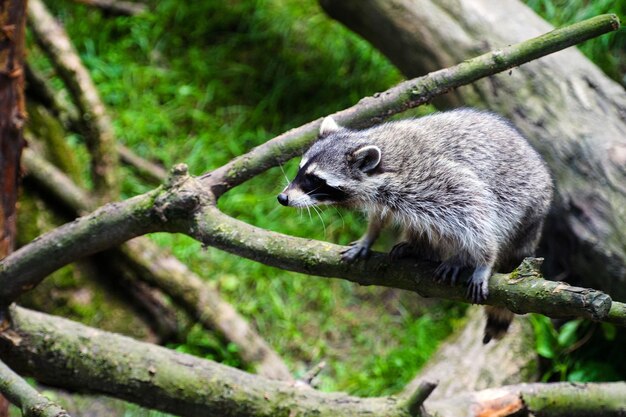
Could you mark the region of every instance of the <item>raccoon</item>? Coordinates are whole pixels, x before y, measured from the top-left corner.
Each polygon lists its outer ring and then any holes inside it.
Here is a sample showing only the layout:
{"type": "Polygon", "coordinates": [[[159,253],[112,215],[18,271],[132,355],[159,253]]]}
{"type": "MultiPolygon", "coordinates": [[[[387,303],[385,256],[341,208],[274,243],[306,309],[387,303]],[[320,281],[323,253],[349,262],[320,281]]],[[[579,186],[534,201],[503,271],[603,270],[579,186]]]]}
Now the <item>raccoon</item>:
{"type": "MultiPolygon", "coordinates": [[[[364,130],[353,130],[339,126],[332,117],[325,118],[320,129],[319,138],[303,156],[296,177],[277,197],[281,205],[300,207],[329,204],[361,209],[368,213],[369,223],[365,234],[342,253],[343,261],[350,262],[368,256],[371,247],[384,226],[392,221],[402,229],[402,240],[389,251],[392,259],[410,257],[439,262],[435,279],[455,285],[462,270],[471,270],[466,296],[472,303],[483,303],[488,295],[488,280],[493,271],[510,272],[526,257],[533,255],[539,240],[544,220],[552,201],[553,187],[550,175],[541,157],[509,122],[494,113],[469,109],[459,109],[418,118],[389,122],[364,130]]],[[[484,342],[502,337],[514,316],[510,311],[488,306],[484,342]]]]}

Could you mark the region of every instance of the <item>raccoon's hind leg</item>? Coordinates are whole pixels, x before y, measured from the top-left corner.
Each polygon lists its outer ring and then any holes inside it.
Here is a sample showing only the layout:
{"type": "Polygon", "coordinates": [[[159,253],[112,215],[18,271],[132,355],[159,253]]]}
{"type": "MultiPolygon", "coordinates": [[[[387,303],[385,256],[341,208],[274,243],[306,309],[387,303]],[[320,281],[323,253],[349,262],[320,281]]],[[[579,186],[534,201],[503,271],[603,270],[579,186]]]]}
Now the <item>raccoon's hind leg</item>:
{"type": "Polygon", "coordinates": [[[471,253],[468,249],[461,247],[461,248],[450,245],[449,248],[454,255],[443,262],[437,267],[435,273],[438,280],[455,284],[464,269],[474,269],[468,281],[467,297],[473,304],[480,304],[484,302],[488,295],[488,281],[492,273],[497,253],[492,240],[483,235],[480,240],[475,240],[471,253]]]}
{"type": "Polygon", "coordinates": [[[361,258],[367,258],[369,255],[371,247],[378,237],[382,229],[386,224],[388,220],[388,216],[385,216],[378,212],[371,212],[369,215],[368,228],[363,237],[357,241],[350,243],[350,247],[341,252],[341,257],[344,262],[351,263],[361,258]]]}
{"type": "MultiPolygon", "coordinates": [[[[502,253],[501,257],[498,261],[497,270],[500,272],[510,272],[520,265],[524,258],[534,256],[536,247],[539,240],[543,224],[543,219],[539,217],[536,221],[530,222],[528,226],[518,232],[507,249],[502,253]]],[[[504,308],[490,306],[486,306],[485,311],[487,318],[484,332],[483,343],[487,343],[492,339],[500,339],[505,335],[515,315],[510,311],[504,308]]]]}

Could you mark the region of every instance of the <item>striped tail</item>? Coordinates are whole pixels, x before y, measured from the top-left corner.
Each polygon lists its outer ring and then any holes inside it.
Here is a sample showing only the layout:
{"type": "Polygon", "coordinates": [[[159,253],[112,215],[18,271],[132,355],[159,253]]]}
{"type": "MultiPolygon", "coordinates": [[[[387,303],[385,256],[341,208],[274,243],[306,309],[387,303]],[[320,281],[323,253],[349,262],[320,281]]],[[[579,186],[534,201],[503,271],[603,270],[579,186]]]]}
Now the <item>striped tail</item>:
{"type": "Polygon", "coordinates": [[[485,311],[487,318],[483,340],[484,345],[493,339],[501,339],[506,333],[514,317],[514,313],[504,308],[490,306],[486,306],[485,311]]]}

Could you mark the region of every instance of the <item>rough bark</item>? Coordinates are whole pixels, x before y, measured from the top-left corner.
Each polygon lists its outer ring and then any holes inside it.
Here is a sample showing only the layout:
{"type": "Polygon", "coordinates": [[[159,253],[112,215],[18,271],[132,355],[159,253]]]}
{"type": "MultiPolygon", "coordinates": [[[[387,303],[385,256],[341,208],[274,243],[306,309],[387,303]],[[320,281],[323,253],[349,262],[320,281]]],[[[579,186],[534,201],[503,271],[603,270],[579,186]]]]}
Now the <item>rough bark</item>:
{"type": "Polygon", "coordinates": [[[103,201],[110,201],[117,198],[119,186],[116,173],[118,160],[118,156],[113,128],[105,107],[94,84],[87,70],[82,63],[66,32],[48,11],[41,0],[30,0],[28,9],[30,26],[36,40],[40,46],[47,54],[55,67],[58,74],[63,80],[78,109],[81,116],[79,121],[92,157],[92,174],[95,190],[99,198],[103,201]]]}
{"type": "MultiPolygon", "coordinates": [[[[556,183],[556,198],[544,235],[543,250],[550,275],[604,290],[619,300],[626,300],[626,209],[626,115],[626,93],[621,86],[607,77],[577,50],[573,48],[514,69],[511,73],[493,76],[456,91],[456,99],[467,104],[487,107],[508,117],[530,140],[548,162],[556,183]]],[[[408,76],[417,76],[466,59],[483,50],[501,47],[553,28],[518,0],[501,0],[496,8],[490,0],[465,1],[451,0],[434,1],[428,0],[319,0],[328,13],[370,41],[392,60],[408,76]]]]}
{"type": "MultiPolygon", "coordinates": [[[[418,404],[432,389],[432,384],[424,384],[409,401],[396,397],[360,398],[338,393],[323,393],[302,385],[269,380],[208,361],[84,326],[70,321],[16,307],[11,309],[12,329],[0,331],[0,357],[22,373],[34,376],[41,381],[75,390],[88,390],[112,395],[149,407],[183,416],[269,416],[276,417],[299,416],[362,416],[408,417],[412,406],[418,404]]],[[[623,416],[626,411],[626,382],[600,384],[524,384],[459,395],[442,401],[426,399],[423,405],[425,413],[411,415],[468,416],[556,416],[623,416]]]]}
{"type": "MultiPolygon", "coordinates": [[[[0,260],[12,252],[14,248],[16,235],[16,204],[18,193],[18,186],[20,159],[22,149],[24,145],[23,134],[23,126],[26,119],[26,114],[24,96],[24,42],[26,11],[26,2],[19,0],[0,0],[0,260]]],[[[7,415],[8,403],[4,397],[0,394],[0,416],[7,415]]],[[[0,316],[0,327],[3,320],[0,316]]]]}
{"type": "Polygon", "coordinates": [[[112,395],[145,406],[183,416],[288,416],[368,416],[409,417],[408,412],[393,398],[358,398],[339,393],[322,393],[305,385],[271,380],[212,362],[157,346],[135,341],[126,337],[94,329],[63,319],[15,307],[11,311],[12,329],[0,333],[0,357],[22,374],[32,375],[42,382],[75,390],[89,390],[112,395]]]}
{"type": "MultiPolygon", "coordinates": [[[[216,331],[228,341],[238,345],[238,352],[243,360],[254,367],[258,374],[273,379],[289,381],[293,379],[284,361],[237,311],[234,307],[222,299],[218,291],[211,287],[201,278],[175,257],[167,253],[146,238],[137,238],[127,242],[117,251],[111,251],[111,255],[122,265],[126,265],[135,273],[136,277],[162,290],[187,311],[188,314],[207,328],[216,331]]],[[[84,213],[95,206],[95,202],[66,176],[53,166],[40,158],[30,150],[26,149],[23,157],[27,176],[35,181],[69,209],[74,214],[84,213]]]]}
{"type": "Polygon", "coordinates": [[[99,8],[103,11],[108,14],[119,16],[134,16],[145,12],[148,10],[147,6],[141,3],[135,2],[115,0],[74,0],[80,3],[99,8]]]}
{"type": "Polygon", "coordinates": [[[22,148],[24,144],[23,136],[23,127],[26,117],[24,97],[24,56],[25,2],[17,0],[2,0],[0,4],[0,258],[5,256],[13,250],[16,230],[15,211],[19,173],[19,163],[22,148]]]}
{"type": "Polygon", "coordinates": [[[439,381],[437,388],[428,401],[443,400],[463,393],[536,380],[539,373],[537,355],[534,348],[534,340],[532,327],[526,317],[516,317],[504,339],[484,345],[481,340],[484,329],[484,310],[473,306],[468,312],[466,325],[445,341],[416,377],[404,388],[405,395],[409,395],[424,381],[439,381]]]}
{"type": "Polygon", "coordinates": [[[11,402],[20,408],[23,416],[28,417],[69,417],[69,414],[63,409],[40,394],[18,375],[10,369],[7,365],[0,361],[0,391],[8,397],[11,402]]]}

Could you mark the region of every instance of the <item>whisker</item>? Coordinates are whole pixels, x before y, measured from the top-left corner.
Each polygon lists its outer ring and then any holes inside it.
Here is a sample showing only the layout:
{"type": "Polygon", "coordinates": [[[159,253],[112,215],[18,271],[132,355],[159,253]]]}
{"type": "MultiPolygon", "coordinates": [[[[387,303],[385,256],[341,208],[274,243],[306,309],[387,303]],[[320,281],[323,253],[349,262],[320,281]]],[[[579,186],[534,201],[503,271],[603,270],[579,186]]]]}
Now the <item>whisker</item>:
{"type": "Polygon", "coordinates": [[[310,219],[312,222],[312,218],[310,210],[310,206],[306,206],[310,219]]]}
{"type": "Polygon", "coordinates": [[[312,206],[315,211],[320,219],[322,223],[323,227],[324,235],[325,238],[326,236],[326,230],[325,223],[321,215],[320,209],[318,207],[314,206],[312,206]]]}
{"type": "Polygon", "coordinates": [[[288,186],[290,182],[289,179],[286,174],[282,165],[282,163],[279,163],[279,166],[286,181],[286,183],[288,186]]]}
{"type": "Polygon", "coordinates": [[[333,207],[335,210],[339,215],[342,221],[342,228],[345,228],[345,223],[344,218],[342,214],[338,209],[337,207],[333,206],[333,207]]]}

